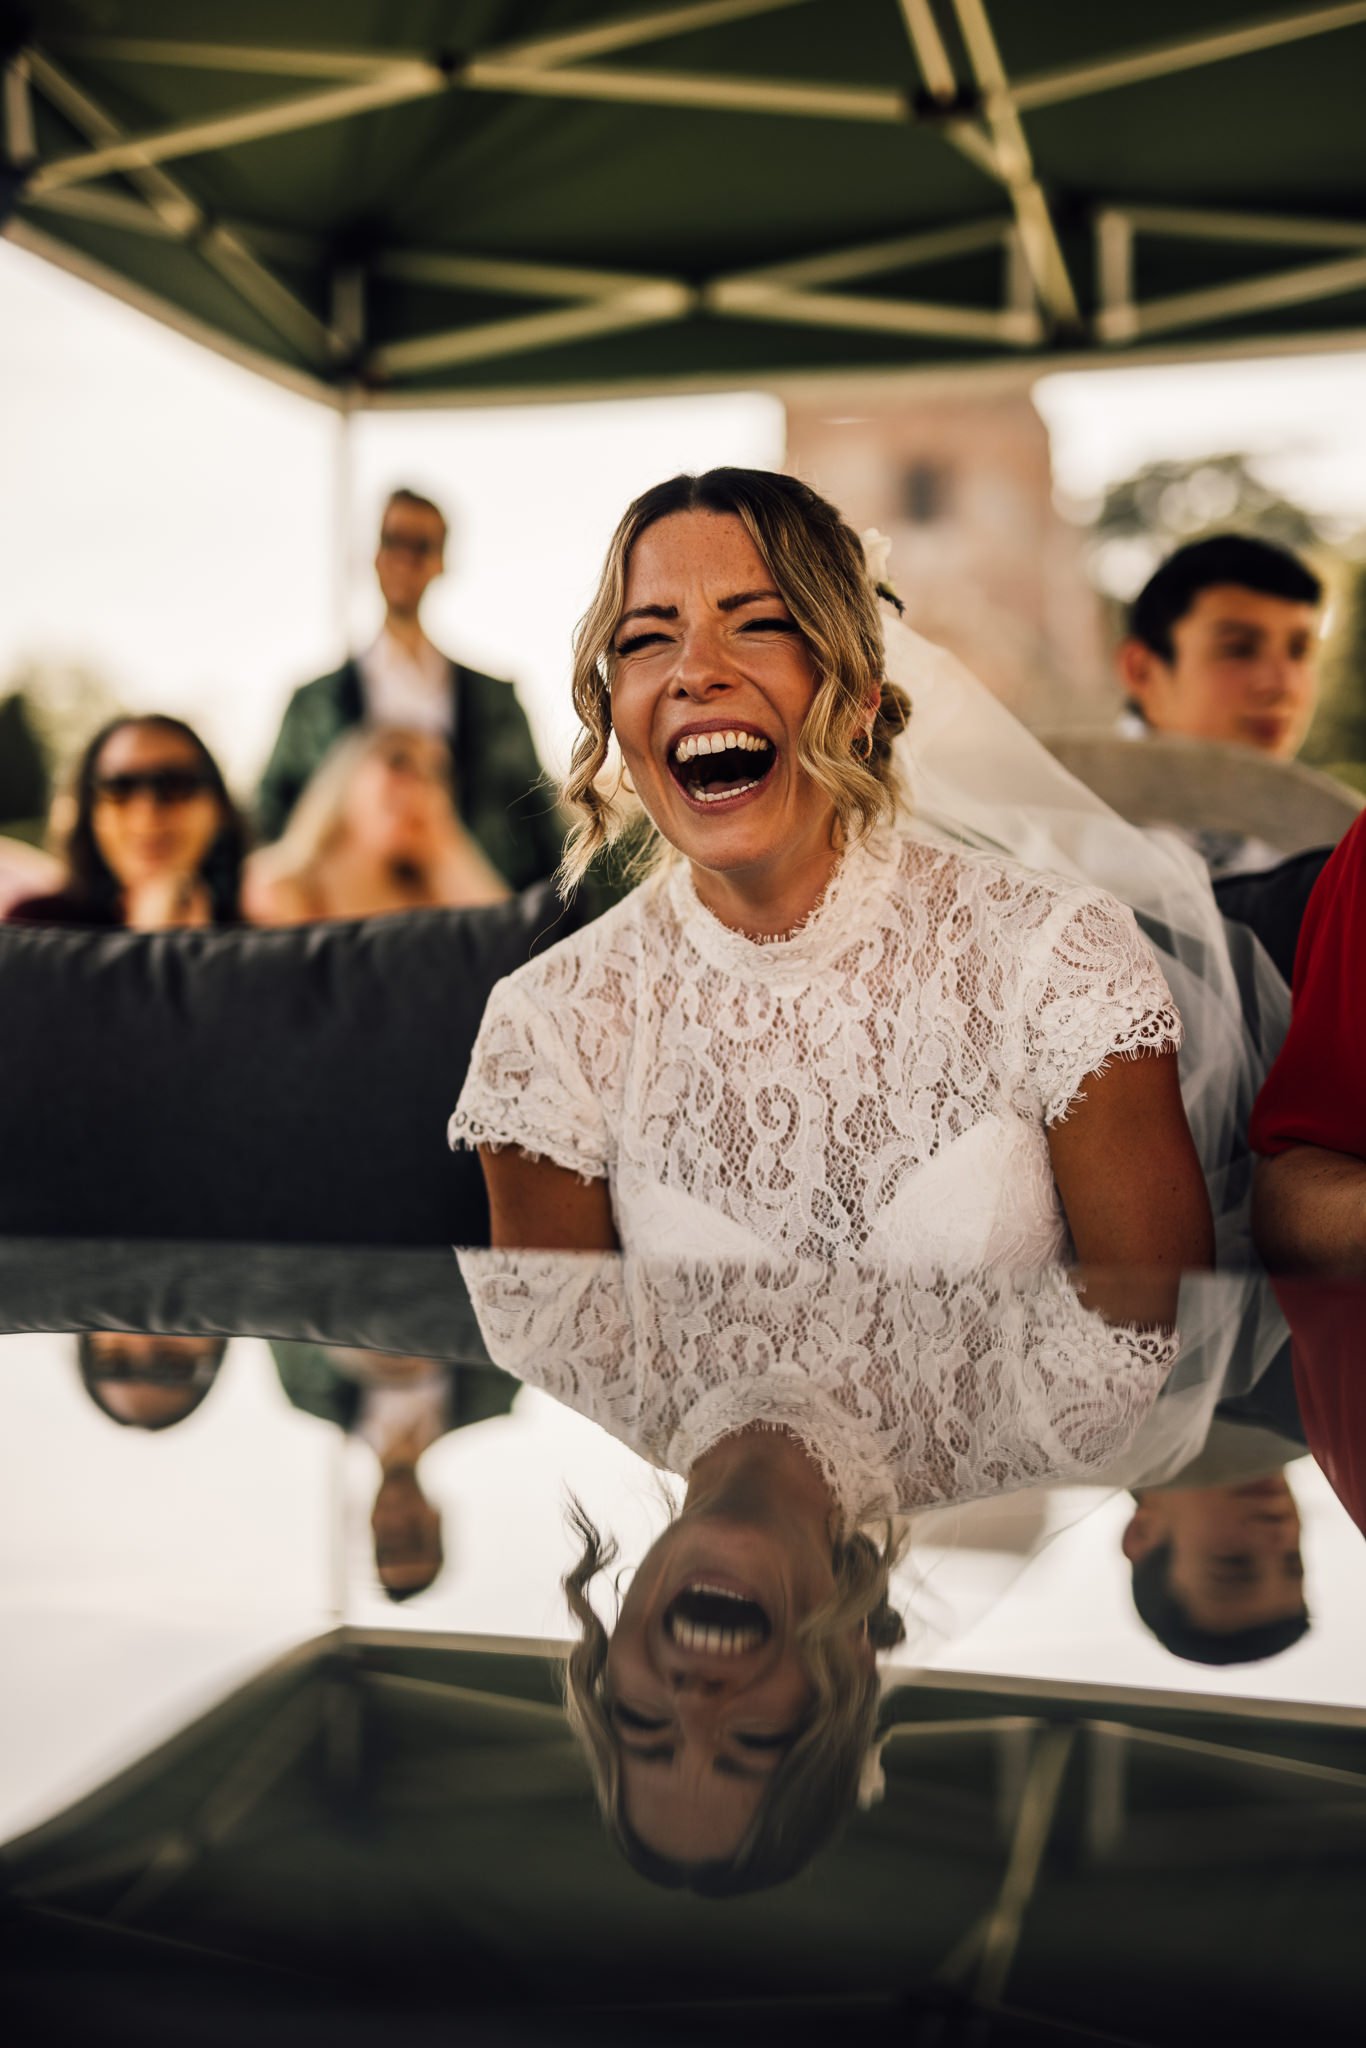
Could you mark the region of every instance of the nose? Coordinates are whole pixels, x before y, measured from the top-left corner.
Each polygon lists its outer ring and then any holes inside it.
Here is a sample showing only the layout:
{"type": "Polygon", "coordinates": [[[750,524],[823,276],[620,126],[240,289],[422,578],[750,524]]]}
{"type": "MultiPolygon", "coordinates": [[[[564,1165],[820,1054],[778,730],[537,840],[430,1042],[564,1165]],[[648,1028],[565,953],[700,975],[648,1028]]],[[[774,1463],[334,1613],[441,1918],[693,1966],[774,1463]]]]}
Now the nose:
{"type": "Polygon", "coordinates": [[[1260,695],[1269,702],[1276,703],[1294,696],[1302,688],[1305,674],[1304,664],[1289,653],[1270,653],[1260,666],[1258,679],[1260,695]]]}
{"type": "Polygon", "coordinates": [[[665,1672],[666,1681],[673,1692],[680,1697],[710,1698],[723,1693],[727,1688],[727,1677],[705,1667],[674,1661],[665,1672]]]}
{"type": "Polygon", "coordinates": [[[688,630],[683,637],[674,671],[673,693],[678,697],[700,702],[710,701],[733,686],[737,678],[716,636],[707,626],[699,625],[688,630]]]}

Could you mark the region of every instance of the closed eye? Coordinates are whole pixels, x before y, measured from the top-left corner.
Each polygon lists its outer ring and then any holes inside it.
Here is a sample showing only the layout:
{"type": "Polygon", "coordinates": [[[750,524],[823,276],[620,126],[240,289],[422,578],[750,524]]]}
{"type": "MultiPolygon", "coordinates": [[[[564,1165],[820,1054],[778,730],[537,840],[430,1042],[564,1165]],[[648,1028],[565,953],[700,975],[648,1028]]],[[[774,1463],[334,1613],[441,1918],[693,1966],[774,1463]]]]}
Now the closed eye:
{"type": "Polygon", "coordinates": [[[618,658],[623,658],[650,645],[661,645],[667,642],[668,636],[658,632],[645,632],[631,636],[614,646],[614,652],[618,658]]]}
{"type": "Polygon", "coordinates": [[[741,628],[742,633],[750,633],[766,631],[775,631],[793,633],[797,631],[794,620],[784,617],[772,617],[745,620],[741,628]]]}
{"type": "Polygon", "coordinates": [[[665,1719],[644,1715],[620,1702],[615,1702],[611,1709],[611,1717],[619,1726],[641,1732],[655,1733],[663,1730],[668,1724],[665,1719]]]}
{"type": "Polygon", "coordinates": [[[795,1731],[782,1731],[781,1732],[760,1734],[750,1733],[737,1733],[733,1738],[737,1746],[744,1749],[770,1752],[783,1751],[790,1747],[795,1739],[795,1731]]]}

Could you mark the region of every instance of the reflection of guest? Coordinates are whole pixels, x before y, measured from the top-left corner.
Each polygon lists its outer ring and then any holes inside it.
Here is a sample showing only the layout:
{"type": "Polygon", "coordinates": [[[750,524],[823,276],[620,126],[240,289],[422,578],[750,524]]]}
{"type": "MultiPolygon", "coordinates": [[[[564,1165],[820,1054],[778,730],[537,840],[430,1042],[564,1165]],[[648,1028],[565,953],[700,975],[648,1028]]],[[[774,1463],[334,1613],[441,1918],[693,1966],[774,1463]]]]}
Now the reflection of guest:
{"type": "Polygon", "coordinates": [[[82,1382],[95,1405],[117,1423],[148,1430],[163,1430],[182,1422],[202,1403],[214,1384],[227,1348],[227,1339],[211,1337],[167,1336],[100,1332],[82,1334],[78,1339],[78,1364],[82,1382]]]}
{"type": "Polygon", "coordinates": [[[370,651],[296,691],[289,704],[258,794],[258,822],[264,839],[279,839],[306,785],[338,737],[358,724],[417,728],[444,737],[453,751],[458,812],[489,863],[515,889],[553,873],[560,857],[562,830],[552,798],[545,789],[529,728],[510,684],[451,661],[430,643],[420,624],[420,607],[429,586],[444,570],[447,524],[437,505],[408,489],[393,491],[384,509],[375,567],[385,605],[385,623],[370,651]]]}
{"type": "Polygon", "coordinates": [[[451,1368],[436,1360],[361,1350],[279,1342],[271,1346],[282,1385],[292,1404],[362,1438],[376,1454],[381,1476],[371,1516],[377,1578],[390,1600],[403,1601],[429,1588],[445,1563],[441,1513],[423,1492],[418,1475],[419,1461],[432,1444],[452,1431],[509,1411],[518,1382],[491,1368],[451,1368]]]}
{"type": "Polygon", "coordinates": [[[1302,1638],[1311,1623],[1305,1606],[1298,1506],[1283,1471],[1279,1469],[1236,1484],[1173,1486],[1136,1492],[1136,1508],[1123,1537],[1124,1554],[1131,1564],[1134,1604],[1143,1622],[1173,1655],[1205,1665],[1241,1664],[1276,1656],[1302,1638]]]}
{"type": "Polygon", "coordinates": [[[363,916],[426,906],[462,907],[501,901],[508,889],[459,820],[454,805],[449,747],[441,737],[414,730],[356,730],[338,740],[305,789],[281,842],[250,857],[244,896],[252,921],[271,924],[363,916]]]}
{"type": "Polygon", "coordinates": [[[215,761],[195,732],[180,720],[157,714],[115,719],[93,737],[77,765],[71,799],[72,817],[65,848],[66,879],[56,892],[19,901],[8,914],[15,921],[156,929],[230,922],[236,919],[245,830],[215,761]]]}

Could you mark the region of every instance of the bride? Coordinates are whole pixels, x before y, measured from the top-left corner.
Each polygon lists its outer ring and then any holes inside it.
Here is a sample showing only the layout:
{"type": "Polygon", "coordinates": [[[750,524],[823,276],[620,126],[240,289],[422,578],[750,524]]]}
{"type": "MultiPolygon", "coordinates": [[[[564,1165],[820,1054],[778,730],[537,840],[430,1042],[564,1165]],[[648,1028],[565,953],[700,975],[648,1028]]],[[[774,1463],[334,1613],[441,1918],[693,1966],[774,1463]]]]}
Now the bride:
{"type": "Polygon", "coordinates": [[[668,854],[616,908],[494,989],[451,1126],[451,1140],[480,1147],[497,1246],[544,1249],[769,1250],[815,1258],[932,1256],[946,1263],[1042,1265],[1071,1244],[1086,1263],[1175,1268],[1209,1263],[1211,1216],[1177,1081],[1181,1020],[1132,914],[1102,892],[908,831],[896,741],[913,716],[905,690],[887,678],[879,605],[856,535],[808,486],[779,474],[728,469],[671,480],[640,497],[620,524],[576,648],[574,694],[583,727],[565,794],[579,814],[564,866],[570,885],[629,822],[628,787],[668,854]],[[623,763],[614,785],[603,786],[612,735],[623,763]]]}
{"type": "MultiPolygon", "coordinates": [[[[878,596],[857,537],[831,506],[795,478],[722,469],[674,479],[642,495],[623,517],[576,645],[574,695],[582,726],[565,794],[578,816],[563,870],[570,888],[600,852],[635,827],[645,879],[614,909],[495,987],[449,1132],[481,1152],[495,1248],[930,1266],[1042,1268],[1072,1249],[1087,1265],[1167,1275],[1155,1320],[1171,1320],[1180,1268],[1209,1264],[1215,1246],[1210,1207],[1177,1076],[1182,1020],[1133,914],[1100,888],[953,842],[910,811],[901,758],[917,749],[911,696],[889,675],[878,596]]],[[[833,1627],[865,1681],[822,1756],[797,1743],[812,1770],[849,1791],[868,1734],[872,1642],[894,1549],[889,1522],[871,1562],[829,1482],[821,1447],[800,1405],[691,1447],[719,1491],[710,1540],[653,1615],[641,1652],[652,1673],[650,1728],[620,1692],[586,1593],[608,1554],[594,1530],[565,1586],[585,1638],[571,1672],[571,1704],[616,1834],[651,1873],[720,1890],[772,1878],[806,1856],[770,1839],[784,1819],[773,1791],[698,1829],[700,1784],[721,1767],[767,1665],[732,1629],[678,1627],[677,1595],[728,1594],[762,1606],[759,1587],[721,1569],[718,1550],[742,1558],[750,1527],[804,1561],[791,1623],[807,1661],[801,1701],[786,1700],[783,1737],[817,1722],[830,1685],[819,1651],[833,1627]],[[629,1798],[622,1756],[635,1745],[673,1757],[674,1783],[629,1798]],[[689,1700],[713,1702],[702,1775],[682,1773],[689,1700]],[[831,1744],[853,1763],[830,1773],[831,1744]]],[[[895,1367],[915,1379],[914,1351],[895,1367]]]]}

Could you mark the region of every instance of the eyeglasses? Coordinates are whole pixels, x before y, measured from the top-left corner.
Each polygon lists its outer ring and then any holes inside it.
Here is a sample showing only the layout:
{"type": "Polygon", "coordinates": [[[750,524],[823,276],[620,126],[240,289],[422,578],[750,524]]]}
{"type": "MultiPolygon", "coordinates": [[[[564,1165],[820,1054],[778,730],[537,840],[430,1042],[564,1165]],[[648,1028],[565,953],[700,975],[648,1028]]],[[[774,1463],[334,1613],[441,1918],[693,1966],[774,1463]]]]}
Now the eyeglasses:
{"type": "Polygon", "coordinates": [[[184,803],[212,787],[210,778],[203,770],[188,768],[163,768],[121,773],[95,778],[93,788],[95,799],[121,807],[127,805],[140,793],[146,794],[156,807],[168,807],[184,803]]]}
{"type": "Polygon", "coordinates": [[[380,537],[380,546],[383,551],[406,553],[419,560],[424,560],[441,554],[444,542],[429,536],[409,536],[383,530],[380,537]]]}

